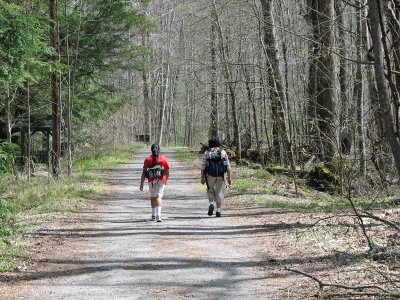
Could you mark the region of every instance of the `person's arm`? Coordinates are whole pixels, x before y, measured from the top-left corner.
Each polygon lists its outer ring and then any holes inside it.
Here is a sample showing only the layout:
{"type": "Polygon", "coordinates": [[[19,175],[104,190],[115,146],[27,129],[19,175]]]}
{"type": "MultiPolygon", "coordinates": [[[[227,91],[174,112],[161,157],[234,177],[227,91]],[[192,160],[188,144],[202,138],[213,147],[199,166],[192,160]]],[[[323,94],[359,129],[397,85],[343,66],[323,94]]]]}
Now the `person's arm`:
{"type": "Polygon", "coordinates": [[[165,170],[164,176],[165,175],[166,176],[165,179],[165,183],[163,184],[166,184],[168,180],[169,176],[169,169],[165,170]]]}
{"type": "Polygon", "coordinates": [[[228,169],[227,170],[227,181],[229,186],[230,186],[232,182],[231,179],[231,172],[230,168],[228,169]]]}
{"type": "Polygon", "coordinates": [[[140,182],[140,191],[143,191],[143,189],[145,178],[145,174],[146,170],[148,167],[147,157],[144,161],[143,165],[143,169],[140,182]]]}
{"type": "Polygon", "coordinates": [[[140,182],[140,191],[143,191],[143,189],[145,178],[145,168],[143,168],[143,169],[140,182]]]}
{"type": "Polygon", "coordinates": [[[205,182],[206,179],[205,178],[205,171],[203,168],[201,171],[201,184],[205,184],[206,180],[205,182]]]}
{"type": "Polygon", "coordinates": [[[225,155],[225,156],[227,167],[227,177],[226,175],[228,184],[230,186],[232,181],[231,178],[231,170],[230,161],[227,153],[224,149],[225,155]]]}
{"type": "Polygon", "coordinates": [[[206,176],[205,172],[207,156],[206,155],[207,151],[206,150],[203,154],[200,167],[201,171],[201,184],[205,184],[206,180],[206,179],[205,175],[206,176]]]}

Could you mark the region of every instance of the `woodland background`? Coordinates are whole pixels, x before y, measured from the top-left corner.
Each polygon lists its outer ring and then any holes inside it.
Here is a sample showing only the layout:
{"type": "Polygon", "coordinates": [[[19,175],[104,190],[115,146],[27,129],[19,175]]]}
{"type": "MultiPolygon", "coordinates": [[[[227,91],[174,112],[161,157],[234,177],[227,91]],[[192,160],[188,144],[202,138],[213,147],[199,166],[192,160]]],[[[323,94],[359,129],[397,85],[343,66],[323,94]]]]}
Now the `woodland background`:
{"type": "MultiPolygon", "coordinates": [[[[54,180],[76,177],[77,181],[69,184],[93,180],[91,176],[79,174],[82,160],[94,157],[106,160],[108,151],[122,145],[157,142],[162,146],[184,146],[198,152],[211,136],[219,136],[238,170],[242,166],[286,176],[285,189],[293,189],[296,197],[306,194],[297,187],[303,183],[319,191],[346,198],[348,216],[354,224],[355,237],[364,245],[360,251],[379,261],[379,276],[372,277],[379,286],[370,296],[398,297],[398,264],[399,242],[398,186],[400,171],[400,93],[400,0],[394,0],[155,0],[151,1],[93,0],[0,0],[0,190],[0,261],[7,257],[16,231],[16,212],[37,206],[45,196],[43,192],[30,192],[17,201],[17,194],[35,185],[31,178],[40,168],[37,153],[45,154],[44,165],[54,180]]],[[[260,189],[271,183],[270,176],[253,170],[245,176],[258,179],[260,189]]],[[[55,188],[54,182],[47,180],[43,186],[48,187],[47,197],[55,200],[66,191],[55,188]]],[[[344,207],[334,199],[330,206],[344,207]]],[[[335,227],[342,221],[329,218],[335,227]]],[[[241,189],[238,179],[236,190],[241,189]]]]}
{"type": "MultiPolygon", "coordinates": [[[[263,165],[280,165],[294,171],[299,167],[302,171],[309,162],[320,162],[338,178],[340,189],[344,190],[345,177],[366,178],[383,183],[391,182],[400,172],[399,111],[399,1],[347,1],[321,0],[287,1],[283,0],[239,1],[33,1],[26,1],[1,1],[1,66],[0,79],[1,99],[1,138],[13,144],[3,144],[4,157],[15,155],[15,142],[25,150],[41,140],[32,133],[21,141],[22,132],[31,132],[28,128],[36,118],[52,115],[51,155],[52,171],[56,177],[60,174],[61,153],[65,156],[71,174],[73,156],[101,153],[105,145],[129,144],[140,139],[165,145],[178,145],[197,147],[211,136],[219,135],[238,163],[247,158],[263,165]]],[[[24,150],[22,156],[29,162],[30,151],[24,150]]]]}

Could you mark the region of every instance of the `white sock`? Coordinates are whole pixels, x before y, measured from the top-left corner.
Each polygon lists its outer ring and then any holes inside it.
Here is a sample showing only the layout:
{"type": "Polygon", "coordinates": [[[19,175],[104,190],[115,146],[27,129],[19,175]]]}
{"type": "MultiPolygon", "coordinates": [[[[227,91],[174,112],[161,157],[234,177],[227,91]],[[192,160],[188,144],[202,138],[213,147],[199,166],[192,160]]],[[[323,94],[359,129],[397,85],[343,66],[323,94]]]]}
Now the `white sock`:
{"type": "Polygon", "coordinates": [[[213,202],[209,202],[209,205],[213,205],[213,202]]]}
{"type": "Polygon", "coordinates": [[[216,210],[217,212],[221,212],[221,208],[217,208],[216,210]]]}
{"type": "Polygon", "coordinates": [[[155,216],[156,216],[156,208],[152,208],[152,215],[155,216]]]}
{"type": "Polygon", "coordinates": [[[157,214],[160,218],[161,216],[161,206],[157,206],[159,207],[156,207],[157,211],[157,214]]]}

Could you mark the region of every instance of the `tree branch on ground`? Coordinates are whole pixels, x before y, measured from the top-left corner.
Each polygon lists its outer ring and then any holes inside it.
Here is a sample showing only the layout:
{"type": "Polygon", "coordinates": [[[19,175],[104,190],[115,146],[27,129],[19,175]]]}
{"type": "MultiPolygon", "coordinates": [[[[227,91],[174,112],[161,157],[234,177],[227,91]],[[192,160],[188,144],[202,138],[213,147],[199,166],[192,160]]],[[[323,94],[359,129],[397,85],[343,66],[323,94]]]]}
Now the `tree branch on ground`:
{"type": "Polygon", "coordinates": [[[360,296],[375,296],[396,298],[400,298],[400,293],[395,293],[380,286],[376,285],[367,285],[353,286],[349,286],[342,284],[335,284],[325,283],[315,276],[299,270],[290,268],[285,268],[284,270],[296,273],[302,275],[311,279],[317,282],[319,286],[319,295],[323,292],[324,287],[328,287],[344,289],[349,290],[363,290],[374,289],[382,292],[369,292],[367,291],[363,292],[359,292],[335,293],[324,296],[328,296],[327,297],[340,295],[343,296],[351,296],[355,295],[360,296]]]}

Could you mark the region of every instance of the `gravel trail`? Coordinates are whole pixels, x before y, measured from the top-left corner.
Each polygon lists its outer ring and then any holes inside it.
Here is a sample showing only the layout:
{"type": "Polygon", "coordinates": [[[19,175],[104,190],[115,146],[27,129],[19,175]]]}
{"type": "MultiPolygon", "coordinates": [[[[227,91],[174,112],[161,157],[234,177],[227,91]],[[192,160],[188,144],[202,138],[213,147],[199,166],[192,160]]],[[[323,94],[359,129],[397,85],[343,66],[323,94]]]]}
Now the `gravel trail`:
{"type": "Polygon", "coordinates": [[[12,284],[13,289],[3,289],[8,293],[0,295],[1,299],[184,299],[188,298],[203,299],[276,299],[277,286],[268,285],[268,275],[259,247],[252,248],[252,240],[259,238],[264,238],[258,230],[240,225],[237,221],[240,217],[240,208],[232,206],[223,209],[221,218],[207,216],[207,200],[205,190],[199,183],[199,170],[190,170],[175,159],[173,149],[162,149],[162,153],[166,156],[171,165],[171,175],[164,194],[162,215],[163,223],[150,222],[151,211],[147,183],[143,192],[139,190],[140,177],[144,158],[150,152],[146,149],[136,154],[130,162],[107,171],[112,192],[96,200],[97,204],[81,212],[72,214],[56,227],[38,230],[36,238],[38,242],[46,240],[60,240],[59,244],[38,255],[39,259],[33,268],[29,268],[17,277],[12,284]]]}

